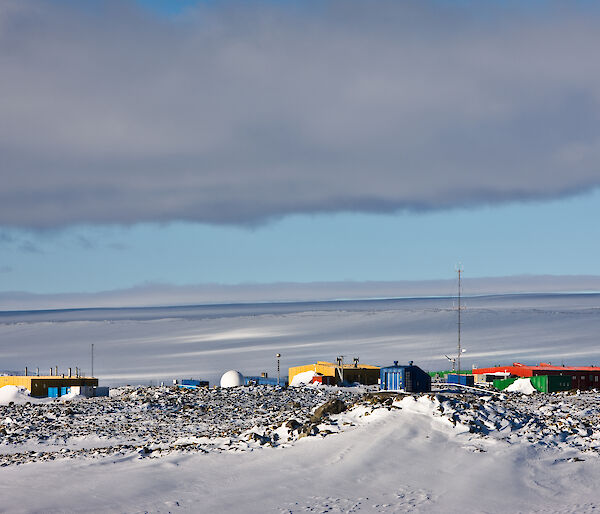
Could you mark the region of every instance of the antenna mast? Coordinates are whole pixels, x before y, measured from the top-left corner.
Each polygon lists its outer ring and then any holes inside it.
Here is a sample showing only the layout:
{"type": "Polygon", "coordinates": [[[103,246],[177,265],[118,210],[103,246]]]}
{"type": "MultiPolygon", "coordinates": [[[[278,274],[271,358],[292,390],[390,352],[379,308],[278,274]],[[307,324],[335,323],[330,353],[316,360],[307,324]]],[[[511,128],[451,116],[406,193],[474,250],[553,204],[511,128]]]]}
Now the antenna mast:
{"type": "Polygon", "coordinates": [[[459,264],[457,269],[458,277],[458,324],[457,322],[458,328],[458,341],[457,348],[458,352],[457,359],[457,371],[459,375],[461,371],[461,365],[460,361],[461,357],[461,309],[462,311],[461,304],[461,276],[462,270],[459,264]]]}
{"type": "Polygon", "coordinates": [[[94,343],[92,343],[91,346],[91,375],[93,378],[94,374],[94,343]]]}

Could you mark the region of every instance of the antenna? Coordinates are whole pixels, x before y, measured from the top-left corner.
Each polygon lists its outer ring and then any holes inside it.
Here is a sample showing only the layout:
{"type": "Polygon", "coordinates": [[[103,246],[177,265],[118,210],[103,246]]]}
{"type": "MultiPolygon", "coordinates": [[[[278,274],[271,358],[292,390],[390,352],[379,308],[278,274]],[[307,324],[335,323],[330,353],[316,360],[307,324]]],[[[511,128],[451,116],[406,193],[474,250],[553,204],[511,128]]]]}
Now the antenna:
{"type": "Polygon", "coordinates": [[[91,377],[94,377],[94,343],[92,343],[91,346],[91,377]]]}
{"type": "Polygon", "coordinates": [[[462,265],[459,263],[456,270],[458,275],[458,290],[457,305],[458,319],[457,323],[458,329],[457,354],[457,371],[459,375],[461,371],[461,365],[460,361],[461,357],[461,312],[462,308],[461,303],[461,281],[462,265]]]}

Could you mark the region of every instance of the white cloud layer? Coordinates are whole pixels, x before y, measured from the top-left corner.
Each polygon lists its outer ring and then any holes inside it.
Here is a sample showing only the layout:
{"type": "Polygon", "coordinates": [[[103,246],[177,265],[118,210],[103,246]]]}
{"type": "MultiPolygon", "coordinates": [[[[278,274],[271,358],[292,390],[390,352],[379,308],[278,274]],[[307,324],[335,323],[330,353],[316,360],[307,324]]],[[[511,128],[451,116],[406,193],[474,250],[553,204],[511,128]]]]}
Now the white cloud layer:
{"type": "Polygon", "coordinates": [[[64,1],[6,0],[0,4],[0,225],[45,228],[81,223],[127,223],[178,220],[246,224],[292,213],[348,211],[389,212],[401,209],[438,209],[524,199],[548,198],[577,192],[600,185],[600,73],[596,53],[600,46],[599,9],[589,2],[531,4],[426,2],[214,2],[175,18],[161,18],[125,1],[64,1]]]}

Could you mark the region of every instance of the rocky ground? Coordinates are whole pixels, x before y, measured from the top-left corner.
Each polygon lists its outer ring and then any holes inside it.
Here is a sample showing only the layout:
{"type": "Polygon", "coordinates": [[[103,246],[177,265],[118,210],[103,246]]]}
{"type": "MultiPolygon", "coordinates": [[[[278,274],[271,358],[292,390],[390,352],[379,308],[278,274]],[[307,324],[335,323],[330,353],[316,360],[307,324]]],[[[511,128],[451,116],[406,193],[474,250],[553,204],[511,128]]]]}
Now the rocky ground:
{"type": "Polygon", "coordinates": [[[438,413],[458,424],[468,427],[472,433],[504,440],[510,443],[525,438],[528,442],[550,447],[576,448],[584,452],[600,453],[600,394],[594,391],[587,392],[522,395],[518,393],[504,393],[487,395],[471,394],[438,394],[435,401],[439,402],[438,413]]]}
{"type": "Polygon", "coordinates": [[[72,456],[97,456],[137,451],[144,455],[156,455],[173,450],[202,451],[247,450],[264,444],[275,446],[314,432],[310,419],[314,409],[330,400],[339,400],[343,405],[354,402],[361,394],[357,391],[334,388],[282,388],[266,386],[224,389],[214,388],[189,389],[158,387],[121,388],[111,391],[111,397],[52,401],[48,403],[0,406],[0,466],[72,456]]]}
{"type": "MultiPolygon", "coordinates": [[[[145,458],[157,457],[173,451],[201,452],[246,451],[265,446],[285,446],[304,436],[327,436],[353,424],[352,420],[372,414],[374,410],[403,408],[405,395],[394,393],[369,393],[361,390],[330,388],[280,388],[268,386],[202,389],[195,390],[155,387],[119,388],[108,398],[57,400],[46,403],[0,406],[0,466],[5,466],[61,458],[137,454],[145,458]],[[335,415],[347,410],[353,412],[351,416],[335,415]]],[[[449,391],[422,395],[420,401],[432,402],[434,415],[447,418],[460,430],[472,432],[475,444],[479,437],[503,439],[510,443],[518,440],[550,446],[575,448],[585,452],[600,453],[600,395],[594,392],[526,396],[516,393],[484,393],[449,391]]]]}

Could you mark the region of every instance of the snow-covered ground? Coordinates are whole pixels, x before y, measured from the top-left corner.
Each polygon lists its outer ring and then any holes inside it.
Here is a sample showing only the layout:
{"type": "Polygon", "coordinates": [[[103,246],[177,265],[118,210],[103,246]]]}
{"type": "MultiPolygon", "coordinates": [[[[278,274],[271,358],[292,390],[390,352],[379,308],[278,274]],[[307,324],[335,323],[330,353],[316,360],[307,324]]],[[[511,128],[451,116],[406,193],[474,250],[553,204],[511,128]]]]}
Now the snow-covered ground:
{"type": "MultiPolygon", "coordinates": [[[[167,388],[122,388],[109,398],[29,401],[18,390],[7,391],[5,400],[17,403],[0,407],[0,511],[5,512],[422,512],[592,512],[600,508],[597,486],[600,479],[600,401],[597,393],[542,395],[456,393],[448,390],[416,398],[359,398],[364,392],[324,387],[283,391],[268,387],[184,391],[167,388]],[[315,406],[332,399],[344,401],[349,410],[318,419],[310,417],[315,406]]],[[[52,312],[3,313],[0,317],[1,369],[80,367],[89,371],[89,346],[96,344],[95,371],[105,385],[169,382],[173,378],[202,378],[217,384],[221,373],[233,367],[248,375],[266,371],[275,376],[275,353],[282,353],[282,368],[344,355],[374,364],[413,360],[426,369],[443,369],[456,342],[456,316],[451,299],[427,299],[142,309],[104,309],[52,312]]],[[[527,295],[468,298],[463,320],[464,364],[484,366],[513,361],[600,364],[597,340],[600,317],[600,296],[590,295],[527,295]]]]}
{"type": "MultiPolygon", "coordinates": [[[[109,437],[95,443],[105,451],[81,444],[81,436],[41,443],[27,454],[28,463],[17,465],[4,458],[0,470],[0,509],[4,512],[275,512],[287,513],[308,512],[592,512],[600,507],[596,488],[600,475],[598,415],[600,404],[596,393],[522,396],[516,392],[497,395],[447,392],[422,396],[367,395],[362,398],[330,388],[285,392],[263,386],[217,393],[224,407],[245,401],[252,395],[271,396],[271,409],[255,410],[252,429],[237,426],[235,409],[223,409],[219,425],[226,432],[211,439],[189,438],[178,445],[150,445],[147,439],[161,423],[174,420],[165,406],[179,394],[186,398],[179,406],[205,405],[208,393],[154,389],[121,390],[119,397],[48,403],[34,407],[51,416],[54,427],[63,416],[67,423],[78,416],[99,421],[105,432],[113,430],[114,451],[107,451],[109,437]],[[288,404],[294,394],[299,402],[343,398],[349,408],[344,412],[310,419],[310,412],[288,404]],[[103,402],[110,412],[120,402],[120,415],[97,418],[98,404],[103,402]],[[144,432],[137,448],[117,442],[137,432],[144,432]],[[123,404],[130,404],[129,430],[123,431],[123,404]],[[146,416],[134,415],[146,404],[146,416]],[[40,444],[52,453],[41,451],[40,444]]],[[[30,424],[21,418],[21,437],[37,439],[42,418],[31,418],[30,424]]],[[[12,413],[14,420],[5,426],[10,434],[19,414],[12,413]]],[[[168,435],[156,431],[157,440],[168,435]]]]}

